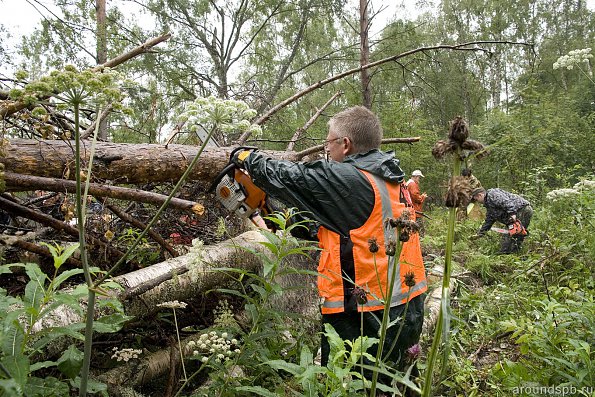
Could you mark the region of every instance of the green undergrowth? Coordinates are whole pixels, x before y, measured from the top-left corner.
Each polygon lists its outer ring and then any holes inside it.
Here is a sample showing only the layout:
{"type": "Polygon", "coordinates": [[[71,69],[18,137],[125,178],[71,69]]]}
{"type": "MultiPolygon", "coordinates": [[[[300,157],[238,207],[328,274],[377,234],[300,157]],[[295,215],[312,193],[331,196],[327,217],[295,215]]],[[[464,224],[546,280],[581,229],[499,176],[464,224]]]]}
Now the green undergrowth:
{"type": "MultiPolygon", "coordinates": [[[[435,395],[452,396],[570,395],[583,396],[595,396],[595,301],[594,297],[595,241],[593,184],[587,181],[574,187],[574,191],[553,192],[542,205],[537,205],[522,252],[518,255],[497,255],[500,236],[495,233],[479,240],[468,239],[481,225],[482,220],[460,220],[456,228],[454,259],[463,268],[457,280],[457,292],[452,304],[451,350],[448,369],[435,388],[435,395]]],[[[432,221],[428,222],[422,244],[426,253],[439,253],[446,232],[441,231],[447,215],[434,212],[432,221]]],[[[439,262],[439,257],[425,263],[439,262]]]]}

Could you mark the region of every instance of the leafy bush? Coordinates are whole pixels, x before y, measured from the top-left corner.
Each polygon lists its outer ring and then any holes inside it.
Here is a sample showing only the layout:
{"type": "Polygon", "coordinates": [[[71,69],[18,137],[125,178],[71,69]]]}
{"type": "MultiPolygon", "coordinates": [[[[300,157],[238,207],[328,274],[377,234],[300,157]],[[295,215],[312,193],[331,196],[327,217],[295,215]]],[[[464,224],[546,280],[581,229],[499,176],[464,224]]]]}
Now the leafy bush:
{"type": "MultiPolygon", "coordinates": [[[[88,290],[84,284],[67,291],[61,289],[71,278],[83,273],[83,269],[72,269],[59,272],[60,268],[78,247],[77,243],[65,249],[59,247],[47,245],[53,255],[55,272],[51,279],[42,271],[36,263],[14,263],[0,266],[0,274],[10,273],[22,268],[29,279],[23,296],[15,297],[7,295],[6,290],[0,288],[0,339],[2,343],[0,353],[0,389],[9,395],[44,396],[69,395],[70,387],[78,387],[80,380],[78,376],[83,362],[83,352],[77,348],[77,342],[84,341],[84,323],[77,323],[64,326],[51,326],[41,323],[51,317],[54,312],[65,309],[69,312],[84,318],[86,312],[79,301],[87,298],[88,290]],[[56,360],[51,360],[52,352],[57,350],[55,345],[61,340],[74,341],[56,360]]],[[[99,306],[108,309],[109,314],[94,323],[94,330],[100,332],[114,332],[119,330],[127,317],[122,314],[121,304],[115,299],[101,299],[99,306]]],[[[91,383],[88,390],[96,392],[106,390],[105,384],[91,383]]],[[[92,268],[92,272],[97,272],[98,268],[92,268]]]]}

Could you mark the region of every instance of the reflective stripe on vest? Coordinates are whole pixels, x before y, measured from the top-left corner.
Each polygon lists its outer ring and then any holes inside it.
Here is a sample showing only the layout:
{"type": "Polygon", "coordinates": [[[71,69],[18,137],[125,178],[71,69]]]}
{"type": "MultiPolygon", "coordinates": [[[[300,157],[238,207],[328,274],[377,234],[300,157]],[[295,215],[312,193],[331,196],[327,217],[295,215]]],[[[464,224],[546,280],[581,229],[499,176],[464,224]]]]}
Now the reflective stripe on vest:
{"type": "Polygon", "coordinates": [[[318,284],[319,293],[324,298],[322,314],[338,313],[356,309],[352,294],[354,286],[366,292],[367,302],[357,305],[357,311],[383,310],[389,275],[396,274],[391,302],[391,306],[399,305],[427,290],[427,286],[418,233],[411,235],[409,241],[403,245],[400,260],[396,261],[394,257],[387,257],[385,250],[385,241],[396,238],[396,231],[389,227],[385,227],[385,219],[400,216],[406,206],[400,202],[400,185],[391,184],[367,172],[359,170],[369,179],[374,191],[375,203],[371,214],[362,227],[350,231],[350,238],[342,238],[337,234],[323,227],[319,228],[319,239],[322,250],[318,269],[319,273],[318,284]],[[341,247],[345,248],[344,239],[353,243],[353,263],[347,264],[341,262],[341,247]],[[375,254],[370,253],[368,239],[375,237],[380,250],[375,254]],[[408,273],[413,273],[416,283],[410,288],[404,285],[404,276],[408,273]],[[355,273],[355,277],[346,277],[345,267],[350,269],[349,273],[355,273]]]}

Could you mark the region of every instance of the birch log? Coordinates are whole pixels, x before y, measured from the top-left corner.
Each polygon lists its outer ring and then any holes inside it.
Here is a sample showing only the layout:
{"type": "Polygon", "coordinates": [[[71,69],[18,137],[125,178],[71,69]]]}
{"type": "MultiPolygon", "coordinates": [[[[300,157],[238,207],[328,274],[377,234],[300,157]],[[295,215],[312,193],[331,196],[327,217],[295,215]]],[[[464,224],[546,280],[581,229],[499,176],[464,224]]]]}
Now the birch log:
{"type": "MultiPolygon", "coordinates": [[[[158,303],[175,300],[182,301],[192,298],[205,291],[224,284],[229,278],[222,272],[213,269],[218,268],[231,268],[255,271],[259,269],[262,263],[258,257],[248,253],[247,249],[264,252],[264,247],[259,243],[267,240],[259,231],[248,231],[232,239],[216,244],[202,247],[197,253],[193,252],[126,274],[114,278],[113,281],[122,286],[124,290],[115,297],[126,296],[126,292],[138,287],[155,279],[163,278],[164,281],[140,294],[131,296],[123,302],[125,315],[138,318],[154,312],[158,303]]],[[[49,327],[63,326],[84,321],[75,311],[61,305],[58,309],[44,317],[41,321],[35,324],[34,332],[49,327]]],[[[85,301],[80,304],[85,307],[85,301]]]]}

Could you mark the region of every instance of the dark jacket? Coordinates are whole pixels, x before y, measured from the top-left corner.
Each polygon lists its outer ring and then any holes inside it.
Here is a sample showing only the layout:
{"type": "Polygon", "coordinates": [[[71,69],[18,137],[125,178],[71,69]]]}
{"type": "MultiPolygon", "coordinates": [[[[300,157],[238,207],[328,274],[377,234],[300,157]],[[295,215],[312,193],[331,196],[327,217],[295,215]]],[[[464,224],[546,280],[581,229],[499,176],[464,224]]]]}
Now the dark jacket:
{"type": "Polygon", "coordinates": [[[308,163],[297,163],[289,161],[271,159],[259,152],[252,153],[243,163],[255,183],[271,196],[302,211],[309,211],[313,218],[328,229],[344,236],[349,235],[349,231],[358,228],[363,225],[371,214],[374,204],[374,194],[373,189],[366,177],[358,169],[368,171],[388,181],[399,183],[403,181],[404,175],[393,152],[382,152],[376,149],[364,154],[356,154],[346,157],[342,163],[331,161],[320,160],[308,163]]]}
{"type": "Polygon", "coordinates": [[[520,196],[497,188],[495,188],[486,190],[484,201],[484,205],[486,209],[486,219],[479,231],[479,233],[484,233],[488,231],[496,221],[500,222],[506,225],[510,223],[511,216],[516,214],[521,209],[529,205],[528,201],[520,196]]]}

